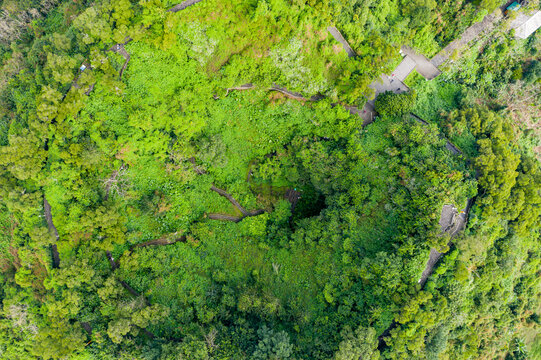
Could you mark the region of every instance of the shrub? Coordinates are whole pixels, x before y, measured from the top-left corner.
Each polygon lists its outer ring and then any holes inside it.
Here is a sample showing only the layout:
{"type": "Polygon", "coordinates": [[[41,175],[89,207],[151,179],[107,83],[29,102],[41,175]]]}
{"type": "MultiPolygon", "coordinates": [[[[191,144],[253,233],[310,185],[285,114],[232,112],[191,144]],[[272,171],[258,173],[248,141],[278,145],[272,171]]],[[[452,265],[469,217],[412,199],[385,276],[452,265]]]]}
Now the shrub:
{"type": "Polygon", "coordinates": [[[533,83],[537,81],[541,78],[541,62],[534,59],[524,74],[524,81],[527,83],[533,83]]]}
{"type": "Polygon", "coordinates": [[[388,91],[378,96],[375,103],[375,110],[382,116],[399,116],[410,112],[414,106],[416,98],[416,94],[414,91],[406,93],[396,94],[390,91],[388,91]]]}

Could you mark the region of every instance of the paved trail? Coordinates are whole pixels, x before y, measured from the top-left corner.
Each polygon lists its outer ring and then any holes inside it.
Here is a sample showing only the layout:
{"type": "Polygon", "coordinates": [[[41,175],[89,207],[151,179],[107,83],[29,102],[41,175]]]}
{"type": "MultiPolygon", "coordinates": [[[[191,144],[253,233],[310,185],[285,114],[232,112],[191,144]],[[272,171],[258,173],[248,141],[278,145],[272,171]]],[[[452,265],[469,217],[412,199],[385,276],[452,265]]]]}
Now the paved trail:
{"type": "Polygon", "coordinates": [[[438,67],[448,60],[455,50],[459,49],[466,45],[470,42],[475,39],[482,33],[491,30],[494,26],[495,23],[501,19],[501,10],[497,10],[493,13],[485,16],[485,18],[480,22],[473,25],[464,31],[460,38],[457,39],[449,44],[432,59],[431,62],[434,66],[438,67]]]}
{"type": "Polygon", "coordinates": [[[347,41],[336,27],[332,26],[328,26],[330,27],[327,27],[327,31],[340,43],[341,43],[344,49],[348,55],[350,57],[354,57],[357,55],[353,49],[351,47],[347,41]]]}
{"type": "MultiPolygon", "coordinates": [[[[438,67],[445,63],[455,51],[467,45],[472,41],[484,33],[491,31],[494,27],[496,23],[502,20],[502,15],[507,7],[512,1],[508,1],[507,3],[492,13],[485,16],[485,18],[480,22],[473,25],[464,31],[460,38],[455,40],[449,44],[430,61],[434,66],[438,67]]],[[[522,12],[515,13],[515,18],[510,22],[509,27],[511,29],[518,29],[532,16],[522,12]]]]}
{"type": "Polygon", "coordinates": [[[382,74],[379,79],[368,86],[374,90],[373,96],[367,102],[361,114],[365,124],[372,122],[377,114],[374,110],[375,100],[380,94],[385,92],[390,91],[396,94],[409,91],[409,87],[403,83],[411,72],[415,69],[429,81],[439,75],[441,71],[431,64],[427,58],[408,47],[403,46],[401,51],[405,56],[401,62],[390,75],[382,74]]]}
{"type": "Polygon", "coordinates": [[[186,9],[186,8],[195,4],[203,0],[187,0],[167,10],[169,12],[177,12],[186,9]]]}
{"type": "Polygon", "coordinates": [[[427,80],[431,80],[440,75],[441,71],[429,60],[423,55],[416,52],[415,50],[408,46],[401,46],[401,52],[406,55],[406,58],[410,57],[415,64],[415,68],[419,74],[426,78],[427,80]]]}
{"type": "Polygon", "coordinates": [[[413,58],[409,56],[405,56],[403,60],[392,73],[391,76],[401,81],[404,81],[410,73],[414,70],[416,66],[416,62],[413,58]]]}

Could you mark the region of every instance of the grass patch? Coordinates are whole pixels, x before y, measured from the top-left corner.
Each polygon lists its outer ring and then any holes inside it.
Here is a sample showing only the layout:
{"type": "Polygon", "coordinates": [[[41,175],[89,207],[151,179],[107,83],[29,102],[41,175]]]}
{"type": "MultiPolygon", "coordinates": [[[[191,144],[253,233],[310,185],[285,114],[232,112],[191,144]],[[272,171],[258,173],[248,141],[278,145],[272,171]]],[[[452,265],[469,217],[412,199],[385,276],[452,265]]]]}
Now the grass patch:
{"type": "Polygon", "coordinates": [[[412,112],[429,122],[434,122],[440,125],[443,115],[459,106],[462,88],[459,84],[438,80],[427,81],[424,79],[416,76],[406,82],[408,86],[417,92],[417,102],[412,112]]]}

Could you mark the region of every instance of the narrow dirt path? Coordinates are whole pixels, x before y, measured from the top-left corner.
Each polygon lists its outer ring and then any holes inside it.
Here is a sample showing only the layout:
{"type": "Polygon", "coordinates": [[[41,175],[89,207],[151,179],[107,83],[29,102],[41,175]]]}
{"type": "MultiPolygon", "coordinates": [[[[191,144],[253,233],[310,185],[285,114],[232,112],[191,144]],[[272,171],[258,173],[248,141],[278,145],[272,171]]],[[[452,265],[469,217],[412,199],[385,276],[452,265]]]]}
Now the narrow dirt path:
{"type": "Polygon", "coordinates": [[[107,250],[106,252],[106,256],[110,264],[111,268],[112,271],[116,270],[119,266],[118,262],[114,259],[111,252],[107,250]]]}
{"type": "Polygon", "coordinates": [[[51,207],[44,195],[44,204],[43,202],[45,218],[48,225],[49,229],[55,236],[57,240],[59,239],[59,235],[57,230],[53,223],[51,211],[51,207]]]}
{"type": "MultiPolygon", "coordinates": [[[[322,99],[325,97],[322,95],[314,95],[309,98],[304,97],[302,94],[288,90],[287,88],[275,84],[266,90],[270,91],[274,91],[279,92],[283,94],[289,98],[294,100],[303,101],[314,102],[322,99]]],[[[235,87],[227,88],[224,97],[227,97],[230,92],[235,91],[240,91],[254,89],[254,85],[252,83],[248,83],[243,85],[235,87]]],[[[219,100],[219,97],[215,96],[215,100],[219,100]]]]}
{"type": "Polygon", "coordinates": [[[212,184],[211,189],[211,190],[216,192],[220,195],[224,197],[229,201],[244,215],[248,215],[250,213],[244,209],[233,197],[224,190],[218,188],[213,185],[212,184]]]}
{"type": "MultiPolygon", "coordinates": [[[[147,306],[151,306],[151,302],[144,294],[140,293],[124,281],[117,278],[122,287],[135,297],[142,298],[145,305],[147,306]]],[[[106,251],[106,256],[110,264],[112,273],[119,268],[119,264],[112,256],[111,251],[106,251]]],[[[148,337],[154,339],[156,336],[146,328],[136,327],[139,329],[148,337]]],[[[81,323],[82,326],[89,335],[92,333],[92,329],[89,323],[81,323]]],[[[179,342],[183,339],[173,338],[169,338],[169,340],[179,341],[179,342]]]]}
{"type": "MultiPolygon", "coordinates": [[[[137,298],[141,298],[143,301],[145,306],[151,306],[151,302],[144,294],[140,293],[124,281],[117,278],[117,279],[121,286],[133,296],[137,298]]],[[[111,266],[111,271],[113,272],[120,266],[114,259],[110,251],[106,251],[106,255],[108,259],[111,266]]],[[[151,332],[145,328],[142,328],[135,325],[131,326],[135,326],[143,332],[148,338],[154,339],[156,336],[151,332]]],[[[88,326],[85,325],[85,323],[81,323],[83,327],[87,332],[90,335],[92,331],[90,324],[86,323],[88,326]]]]}
{"type": "MultiPolygon", "coordinates": [[[[124,289],[125,289],[131,294],[136,297],[142,297],[144,300],[146,305],[150,305],[150,302],[145,296],[134,289],[128,284],[124,281],[119,279],[117,279],[124,289]]],[[[106,255],[111,267],[111,271],[113,272],[117,269],[119,268],[119,264],[113,257],[110,251],[106,251],[106,255]]]]}
{"type": "MultiPolygon", "coordinates": [[[[374,119],[377,114],[376,114],[374,106],[374,101],[368,101],[361,110],[355,106],[347,105],[338,103],[334,103],[333,106],[338,105],[342,106],[352,114],[357,115],[363,119],[363,126],[370,124],[374,119]]],[[[267,90],[272,91],[277,91],[282,93],[291,99],[306,102],[316,102],[326,97],[323,95],[315,95],[309,98],[304,98],[301,94],[290,91],[283,87],[275,85],[267,90]]],[[[241,91],[253,89],[254,85],[251,83],[250,83],[236,87],[227,88],[225,96],[226,96],[231,92],[236,90],[241,91]]],[[[397,82],[395,92],[405,91],[408,88],[404,85],[400,86],[397,82]]],[[[215,101],[219,99],[219,97],[215,97],[215,101]]]]}
{"type": "Polygon", "coordinates": [[[268,90],[279,92],[292,99],[302,101],[316,101],[309,99],[305,98],[302,94],[294,92],[288,90],[284,87],[281,87],[275,84],[268,90]]]}

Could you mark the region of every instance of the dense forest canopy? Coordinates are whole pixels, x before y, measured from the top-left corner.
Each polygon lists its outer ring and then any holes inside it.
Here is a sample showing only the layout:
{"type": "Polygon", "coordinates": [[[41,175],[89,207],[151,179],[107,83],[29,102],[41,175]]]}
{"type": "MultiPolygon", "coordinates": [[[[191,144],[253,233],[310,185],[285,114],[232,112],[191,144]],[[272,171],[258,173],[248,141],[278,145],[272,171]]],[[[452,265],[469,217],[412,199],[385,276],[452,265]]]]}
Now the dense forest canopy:
{"type": "MultiPolygon", "coordinates": [[[[12,360],[45,359],[258,359],[541,359],[540,309],[540,194],[541,33],[519,40],[509,28],[517,13],[501,14],[502,0],[427,0],[210,0],[179,2],[175,0],[0,0],[0,358],[12,360]],[[403,44],[430,59],[489,13],[497,15],[493,26],[450,56],[437,78],[428,81],[414,70],[405,81],[410,91],[403,93],[384,92],[374,100],[378,116],[368,123],[358,115],[374,93],[371,83],[400,64],[403,44]],[[352,52],[350,57],[327,27],[337,28],[352,52]],[[443,226],[450,208],[450,223],[443,226]]],[[[519,11],[539,11],[539,1],[531,1],[519,11]]]]}

